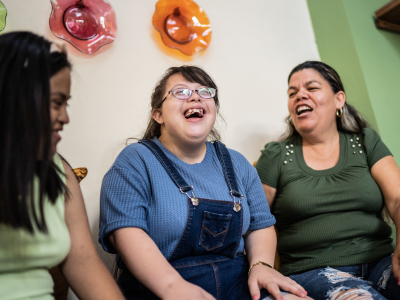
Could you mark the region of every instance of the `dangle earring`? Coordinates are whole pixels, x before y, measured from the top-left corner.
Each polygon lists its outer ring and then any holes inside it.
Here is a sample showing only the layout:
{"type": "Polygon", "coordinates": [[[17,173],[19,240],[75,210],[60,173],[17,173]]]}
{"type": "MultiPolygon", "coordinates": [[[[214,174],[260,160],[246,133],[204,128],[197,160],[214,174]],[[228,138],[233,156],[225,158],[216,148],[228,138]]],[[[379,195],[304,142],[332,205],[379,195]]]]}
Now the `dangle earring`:
{"type": "Polygon", "coordinates": [[[341,106],[341,108],[336,110],[336,116],[340,118],[341,116],[342,118],[343,113],[343,109],[341,106]]]}

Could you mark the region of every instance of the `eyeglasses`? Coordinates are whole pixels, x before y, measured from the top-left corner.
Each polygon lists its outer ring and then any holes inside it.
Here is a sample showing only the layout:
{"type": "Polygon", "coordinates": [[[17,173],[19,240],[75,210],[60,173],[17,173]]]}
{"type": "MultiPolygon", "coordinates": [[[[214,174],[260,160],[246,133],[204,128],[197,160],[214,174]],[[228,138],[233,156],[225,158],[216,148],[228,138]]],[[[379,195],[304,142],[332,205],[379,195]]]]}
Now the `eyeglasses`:
{"type": "Polygon", "coordinates": [[[184,88],[180,88],[174,89],[169,91],[167,95],[162,101],[163,102],[166,100],[167,96],[171,93],[176,98],[180,100],[185,100],[189,99],[194,91],[202,98],[205,99],[210,99],[214,97],[216,93],[217,89],[208,87],[204,87],[197,90],[192,90],[184,88]]]}

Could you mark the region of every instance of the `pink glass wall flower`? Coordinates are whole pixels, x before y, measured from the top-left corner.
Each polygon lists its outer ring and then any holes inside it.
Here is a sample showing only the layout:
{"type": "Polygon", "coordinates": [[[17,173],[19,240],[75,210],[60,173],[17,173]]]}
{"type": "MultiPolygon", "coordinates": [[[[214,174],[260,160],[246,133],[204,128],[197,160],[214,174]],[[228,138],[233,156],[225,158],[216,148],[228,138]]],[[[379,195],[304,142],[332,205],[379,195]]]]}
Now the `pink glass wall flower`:
{"type": "Polygon", "coordinates": [[[192,0],[159,0],[156,5],[156,11],[153,16],[153,26],[160,32],[163,42],[169,47],[178,49],[187,55],[192,55],[207,48],[211,39],[211,28],[209,20],[205,12],[192,0]]]}
{"type": "Polygon", "coordinates": [[[116,36],[116,30],[117,30],[115,13],[107,0],[50,0],[53,8],[50,18],[50,28],[54,35],[69,42],[80,51],[91,55],[101,47],[114,41],[116,36]]]}
{"type": "Polygon", "coordinates": [[[6,23],[7,11],[3,3],[0,0],[0,32],[5,29],[6,23]]]}

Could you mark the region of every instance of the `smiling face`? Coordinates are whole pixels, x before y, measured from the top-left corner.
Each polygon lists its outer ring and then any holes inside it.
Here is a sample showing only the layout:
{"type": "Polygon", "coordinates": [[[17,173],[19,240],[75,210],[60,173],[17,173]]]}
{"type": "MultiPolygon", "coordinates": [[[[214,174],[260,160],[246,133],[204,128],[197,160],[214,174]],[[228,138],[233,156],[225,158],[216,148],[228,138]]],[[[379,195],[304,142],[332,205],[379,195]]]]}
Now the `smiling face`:
{"type": "Polygon", "coordinates": [[[345,100],[345,94],[341,91],[335,94],[334,93],[329,83],[314,69],[304,69],[293,74],[290,79],[288,91],[289,100],[288,103],[288,109],[294,126],[301,135],[309,133],[321,134],[329,130],[337,130],[335,111],[344,106],[345,100]]]}
{"type": "Polygon", "coordinates": [[[170,142],[178,144],[183,143],[204,143],[214,125],[216,118],[216,106],[213,98],[209,99],[202,98],[194,91],[188,100],[180,100],[176,98],[169,92],[173,89],[184,88],[192,90],[197,90],[205,86],[195,82],[189,82],[179,73],[171,76],[168,80],[164,96],[166,98],[160,109],[153,110],[152,115],[153,119],[161,125],[161,133],[160,140],[170,143],[170,142]]]}
{"type": "Polygon", "coordinates": [[[51,137],[51,155],[55,154],[57,150],[57,144],[61,139],[59,132],[63,130],[63,126],[69,122],[69,118],[67,112],[67,102],[70,97],[70,89],[71,81],[70,72],[69,68],[65,67],[50,78],[50,115],[52,128],[51,137]]]}

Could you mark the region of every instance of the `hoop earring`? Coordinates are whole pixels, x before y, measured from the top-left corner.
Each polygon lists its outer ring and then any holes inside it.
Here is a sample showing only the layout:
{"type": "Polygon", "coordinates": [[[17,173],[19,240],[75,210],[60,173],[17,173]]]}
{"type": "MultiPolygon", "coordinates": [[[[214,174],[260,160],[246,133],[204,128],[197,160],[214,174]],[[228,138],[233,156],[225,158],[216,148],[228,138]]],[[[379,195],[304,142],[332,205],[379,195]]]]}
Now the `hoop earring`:
{"type": "Polygon", "coordinates": [[[343,113],[343,109],[341,106],[341,108],[336,110],[336,116],[340,118],[342,117],[343,113]]]}

